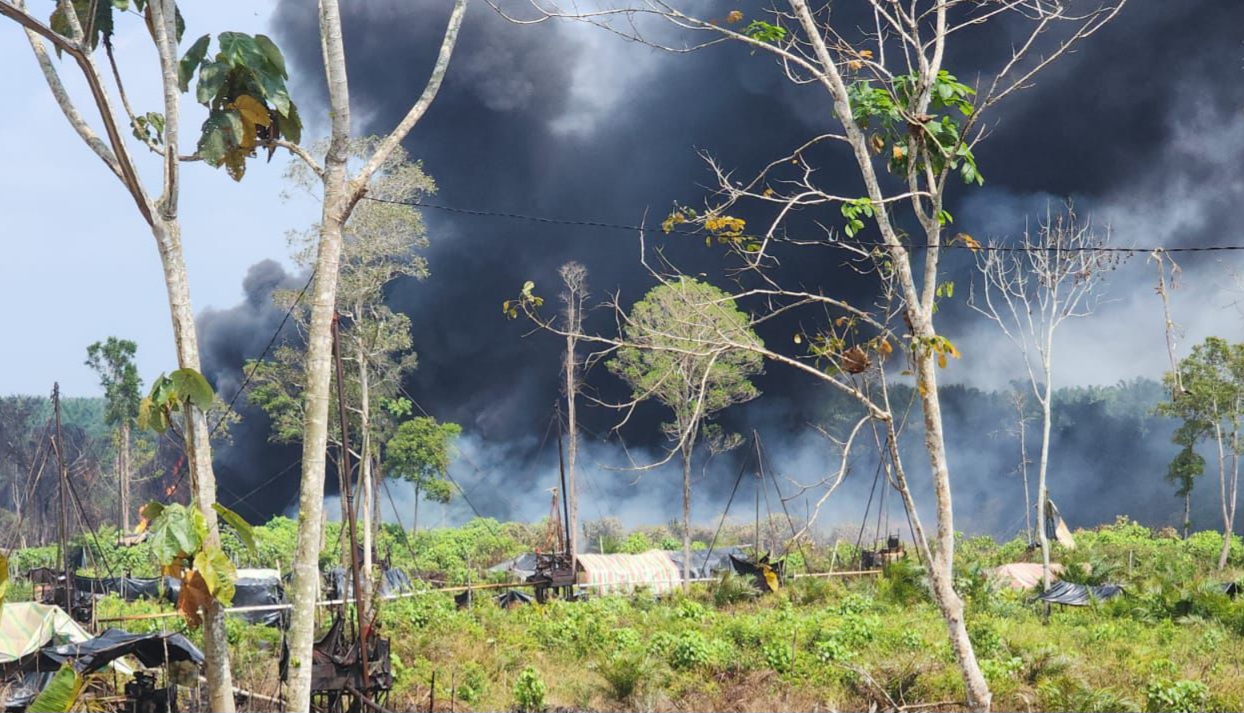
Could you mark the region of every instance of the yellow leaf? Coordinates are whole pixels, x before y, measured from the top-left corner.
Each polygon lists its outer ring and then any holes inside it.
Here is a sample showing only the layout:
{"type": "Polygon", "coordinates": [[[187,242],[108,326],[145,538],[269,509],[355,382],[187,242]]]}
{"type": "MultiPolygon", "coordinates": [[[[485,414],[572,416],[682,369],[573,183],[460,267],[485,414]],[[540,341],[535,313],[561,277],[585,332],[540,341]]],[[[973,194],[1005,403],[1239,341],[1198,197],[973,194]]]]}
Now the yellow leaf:
{"type": "Polygon", "coordinates": [[[863,67],[863,63],[859,60],[852,60],[848,62],[848,68],[852,71],[859,71],[863,67]]]}
{"type": "Polygon", "coordinates": [[[887,339],[882,338],[878,345],[877,350],[883,357],[887,357],[893,352],[893,348],[887,339]]]}
{"type": "Polygon", "coordinates": [[[238,96],[227,108],[236,109],[241,114],[243,119],[247,124],[269,127],[271,123],[271,118],[267,109],[260,101],[249,95],[244,94],[238,96]]]}
{"type": "Polygon", "coordinates": [[[939,367],[943,369],[947,367],[947,358],[945,353],[939,351],[938,354],[937,359],[939,367]]]}
{"type": "Polygon", "coordinates": [[[732,24],[736,23],[742,20],[744,16],[742,12],[738,10],[732,10],[727,14],[726,19],[727,23],[732,24]]]}
{"type": "Polygon", "coordinates": [[[865,49],[858,51],[858,55],[866,59],[871,59],[873,56],[873,51],[865,49]]]}
{"type": "Polygon", "coordinates": [[[958,233],[955,237],[955,241],[961,242],[973,252],[978,252],[981,248],[981,244],[969,235],[965,233],[958,233]]]}
{"type": "Polygon", "coordinates": [[[875,134],[870,137],[870,147],[875,154],[879,154],[884,149],[885,143],[884,139],[879,135],[875,134]]]}
{"type": "Polygon", "coordinates": [[[896,144],[892,150],[892,155],[895,160],[901,160],[904,156],[905,152],[903,148],[896,144]]]}
{"type": "Polygon", "coordinates": [[[771,188],[766,188],[762,194],[766,197],[771,197],[771,196],[775,195],[775,191],[771,188]]]}
{"type": "Polygon", "coordinates": [[[921,397],[926,397],[928,394],[928,390],[923,381],[917,381],[917,387],[918,391],[921,397]]]}
{"type": "Polygon", "coordinates": [[[795,344],[801,344],[802,342],[802,336],[798,333],[794,335],[793,339],[795,344]]]}

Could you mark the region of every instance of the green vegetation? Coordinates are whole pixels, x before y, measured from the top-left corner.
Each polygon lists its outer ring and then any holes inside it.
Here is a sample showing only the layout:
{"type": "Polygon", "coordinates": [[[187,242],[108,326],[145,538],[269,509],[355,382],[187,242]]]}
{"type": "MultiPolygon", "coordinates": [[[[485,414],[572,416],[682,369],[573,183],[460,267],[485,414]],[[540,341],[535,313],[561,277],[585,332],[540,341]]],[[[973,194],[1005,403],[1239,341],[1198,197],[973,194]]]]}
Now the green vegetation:
{"type": "MultiPolygon", "coordinates": [[[[381,604],[381,630],[391,637],[395,683],[391,706],[405,710],[424,703],[435,670],[438,702],[454,694],[462,710],[662,710],[864,708],[962,701],[964,693],[939,613],[929,597],[919,562],[905,559],[888,567],[883,577],[850,579],[797,578],[776,595],[760,596],[741,578],[729,577],[657,600],[650,595],[594,597],[585,602],[499,608],[482,596],[471,609],[458,609],[451,595],[432,592],[381,604]]],[[[1126,595],[1094,607],[1054,608],[1047,625],[1029,592],[1012,591],[989,581],[988,568],[1030,557],[1021,539],[999,543],[988,537],[959,538],[956,588],[966,601],[970,635],[1001,710],[1239,710],[1244,704],[1244,601],[1227,598],[1220,585],[1244,575],[1244,542],[1233,540],[1226,573],[1215,572],[1222,535],[1208,530],[1181,540],[1171,528],[1158,533],[1122,517],[1112,525],[1076,533],[1077,550],[1055,552],[1073,582],[1123,584],[1126,595]]],[[[476,520],[460,528],[427,530],[412,536],[388,525],[381,532],[381,548],[391,547],[394,564],[446,582],[482,581],[484,569],[538,543],[542,526],[476,520]]],[[[281,632],[230,620],[227,632],[241,687],[274,694],[281,632]]],[[[288,557],[293,546],[294,522],[280,518],[253,529],[258,557],[288,557]]],[[[168,604],[104,599],[98,608],[99,617],[169,610],[168,604]]],[[[133,631],[185,630],[181,619],[128,621],[133,631]]],[[[44,548],[13,553],[17,570],[47,554],[44,548]]],[[[825,569],[831,555],[825,546],[808,551],[815,569],[825,569]]],[[[337,525],[331,524],[323,560],[335,561],[337,525]]],[[[852,547],[839,545],[838,563],[851,560],[852,547]]],[[[662,527],[629,536],[660,539],[662,527]]],[[[245,548],[226,539],[226,549],[239,555],[245,548]]],[[[738,527],[727,536],[733,541],[747,531],[738,527]]],[[[128,549],[135,559],[146,545],[128,549]]],[[[201,632],[186,631],[197,642],[201,632]]]]}

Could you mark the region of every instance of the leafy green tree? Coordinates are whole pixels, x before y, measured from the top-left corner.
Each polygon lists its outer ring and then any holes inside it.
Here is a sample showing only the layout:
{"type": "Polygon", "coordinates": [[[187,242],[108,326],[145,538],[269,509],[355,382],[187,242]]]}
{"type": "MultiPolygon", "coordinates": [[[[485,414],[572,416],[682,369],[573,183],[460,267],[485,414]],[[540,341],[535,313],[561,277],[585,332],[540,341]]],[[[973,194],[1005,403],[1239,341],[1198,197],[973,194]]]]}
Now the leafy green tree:
{"type": "MultiPolygon", "coordinates": [[[[1219,337],[1207,337],[1204,342],[1193,347],[1191,354],[1179,363],[1178,374],[1169,373],[1163,378],[1172,395],[1170,399],[1157,407],[1157,413],[1182,419],[1184,423],[1176,437],[1189,449],[1199,441],[1210,438],[1215,445],[1218,465],[1224,539],[1218,565],[1219,570],[1225,568],[1229,553],[1237,500],[1237,491],[1239,475],[1240,431],[1241,420],[1244,416],[1244,344],[1231,344],[1219,337]]],[[[1184,470],[1195,465],[1195,460],[1184,464],[1184,470]]]]}
{"type": "Polygon", "coordinates": [[[448,477],[448,470],[457,452],[454,442],[461,433],[461,427],[454,423],[440,423],[430,417],[416,417],[402,423],[388,441],[386,447],[386,461],[389,474],[414,483],[415,490],[414,519],[412,530],[417,531],[418,521],[418,504],[422,493],[435,502],[448,503],[454,491],[448,477]]]}
{"type": "Polygon", "coordinates": [[[750,320],[726,293],[713,285],[686,277],[657,286],[633,307],[622,327],[624,345],[608,363],[609,370],[630,384],[634,401],[655,398],[672,411],[672,420],[661,426],[667,437],[676,443],[675,450],[681,454],[683,469],[683,580],[690,580],[691,527],[690,518],[692,460],[697,441],[709,418],[728,407],[756,398],[760,392],[749,379],[762,371],[763,358],[759,353],[722,345],[743,343],[761,346],[761,340],[750,327],[750,320]]]}
{"type": "Polygon", "coordinates": [[[106,405],[105,422],[115,429],[115,471],[117,475],[119,499],[118,506],[120,514],[118,521],[123,532],[130,532],[130,494],[131,464],[130,460],[131,426],[137,418],[141,397],[140,393],[142,385],[135,362],[137,346],[133,341],[109,337],[106,341],[93,343],[87,349],[86,365],[92,368],[99,376],[101,385],[104,389],[106,405]]]}
{"type": "Polygon", "coordinates": [[[1183,535],[1186,540],[1190,532],[1190,497],[1195,485],[1196,479],[1204,473],[1205,459],[1195,451],[1195,444],[1202,437],[1195,422],[1186,423],[1177,430],[1172,439],[1175,444],[1182,446],[1179,452],[1169,465],[1165,479],[1176,487],[1176,496],[1184,499],[1183,521],[1183,535]]]}

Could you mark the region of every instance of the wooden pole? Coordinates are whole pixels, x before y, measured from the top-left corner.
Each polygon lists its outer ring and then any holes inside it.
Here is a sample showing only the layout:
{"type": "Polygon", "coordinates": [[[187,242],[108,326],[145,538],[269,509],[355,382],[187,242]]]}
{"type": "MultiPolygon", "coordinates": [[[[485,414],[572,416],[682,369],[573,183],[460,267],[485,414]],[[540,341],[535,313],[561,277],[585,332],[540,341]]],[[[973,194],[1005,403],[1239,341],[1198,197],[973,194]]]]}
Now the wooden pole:
{"type": "Polygon", "coordinates": [[[331,324],[332,332],[341,438],[341,456],[339,466],[342,482],[342,497],[346,499],[350,553],[350,562],[355,595],[361,670],[361,679],[362,689],[365,693],[369,688],[369,673],[368,634],[366,620],[366,602],[362,601],[363,592],[359,567],[357,548],[357,534],[355,518],[353,493],[350,481],[351,475],[350,454],[348,436],[348,419],[344,389],[344,372],[342,362],[339,329],[339,315],[335,313],[331,324]]]}
{"type": "Polygon", "coordinates": [[[56,436],[56,448],[59,471],[58,493],[59,497],[59,522],[58,529],[61,566],[65,580],[66,602],[66,607],[72,617],[74,586],[74,582],[71,570],[72,566],[67,549],[67,473],[64,455],[64,446],[62,430],[59,384],[54,382],[53,400],[56,436]]]}

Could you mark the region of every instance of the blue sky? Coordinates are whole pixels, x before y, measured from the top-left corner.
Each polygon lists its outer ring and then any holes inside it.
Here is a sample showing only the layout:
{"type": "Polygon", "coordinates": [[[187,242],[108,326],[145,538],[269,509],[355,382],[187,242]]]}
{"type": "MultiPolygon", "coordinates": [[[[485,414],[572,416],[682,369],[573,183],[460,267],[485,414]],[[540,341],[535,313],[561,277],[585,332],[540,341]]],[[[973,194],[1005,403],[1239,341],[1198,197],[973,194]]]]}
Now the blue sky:
{"type": "MultiPolygon", "coordinates": [[[[24,36],[12,22],[0,21],[0,92],[6,99],[5,131],[0,133],[0,153],[6,170],[0,172],[0,204],[4,217],[0,237],[5,247],[0,263],[0,297],[6,305],[5,344],[0,350],[0,394],[49,392],[57,379],[68,395],[92,395],[100,392],[95,376],[83,363],[87,344],[113,335],[138,341],[141,373],[146,381],[176,366],[166,296],[154,241],[127,193],[69,127],[50,95],[24,36]]],[[[286,160],[279,155],[269,164],[252,160],[243,183],[235,183],[222,172],[197,163],[183,165],[181,214],[194,309],[233,306],[242,296],[241,281],[249,265],[269,257],[288,263],[285,231],[314,221],[319,211],[313,200],[285,201],[281,196],[286,160]]],[[[161,110],[156,61],[140,17],[119,15],[114,44],[132,106],[138,113],[161,110]]],[[[224,31],[264,32],[276,3],[265,0],[216,0],[210,14],[188,5],[185,46],[203,33],[224,31]]],[[[97,117],[74,64],[61,62],[62,76],[84,115],[97,117]]],[[[189,94],[183,104],[183,152],[191,153],[203,113],[189,94]]],[[[152,193],[158,192],[158,162],[150,155],[142,157],[142,170],[152,193]]],[[[309,106],[301,107],[308,123],[314,123],[316,110],[309,106]]]]}

